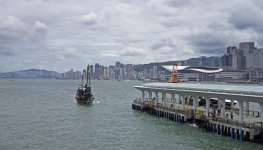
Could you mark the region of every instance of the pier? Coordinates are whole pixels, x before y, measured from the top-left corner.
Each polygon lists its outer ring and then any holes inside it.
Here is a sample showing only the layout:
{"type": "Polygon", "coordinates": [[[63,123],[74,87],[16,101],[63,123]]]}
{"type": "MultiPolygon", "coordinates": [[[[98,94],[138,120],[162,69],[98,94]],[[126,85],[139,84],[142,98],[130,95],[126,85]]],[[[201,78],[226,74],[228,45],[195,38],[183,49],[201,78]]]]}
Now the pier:
{"type": "Polygon", "coordinates": [[[139,86],[135,86],[135,88],[141,91],[141,97],[133,101],[132,108],[136,110],[145,111],[152,115],[170,120],[179,123],[193,123],[198,126],[202,130],[212,132],[219,135],[226,136],[239,141],[263,141],[263,86],[241,85],[222,84],[178,83],[149,83],[139,86]],[[255,110],[250,106],[251,104],[258,106],[259,110],[255,110]]]}

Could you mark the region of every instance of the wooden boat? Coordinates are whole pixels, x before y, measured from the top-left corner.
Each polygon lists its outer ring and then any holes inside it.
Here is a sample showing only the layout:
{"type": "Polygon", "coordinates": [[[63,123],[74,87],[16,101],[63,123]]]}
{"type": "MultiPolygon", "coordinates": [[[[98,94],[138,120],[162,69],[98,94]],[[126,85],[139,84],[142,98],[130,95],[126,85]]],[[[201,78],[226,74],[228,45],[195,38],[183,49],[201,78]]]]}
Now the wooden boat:
{"type": "Polygon", "coordinates": [[[82,104],[91,104],[93,102],[94,98],[92,93],[91,82],[90,75],[89,66],[88,64],[87,70],[86,77],[87,75],[86,83],[87,84],[83,85],[83,74],[82,77],[82,83],[78,88],[76,92],[76,102],[82,104]]]}

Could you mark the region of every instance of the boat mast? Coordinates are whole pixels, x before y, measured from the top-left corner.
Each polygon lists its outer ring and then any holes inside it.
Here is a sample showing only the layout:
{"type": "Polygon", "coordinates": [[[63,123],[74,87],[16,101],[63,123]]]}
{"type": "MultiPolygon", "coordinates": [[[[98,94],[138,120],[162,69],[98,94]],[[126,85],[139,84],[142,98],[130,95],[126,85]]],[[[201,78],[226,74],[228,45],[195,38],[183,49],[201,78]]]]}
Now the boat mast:
{"type": "Polygon", "coordinates": [[[87,79],[86,84],[88,87],[89,83],[89,66],[88,64],[87,71],[87,79]]]}
{"type": "Polygon", "coordinates": [[[90,75],[88,76],[89,78],[88,77],[89,83],[89,88],[91,83],[91,78],[90,69],[88,73],[90,75]]]}
{"type": "Polygon", "coordinates": [[[82,81],[81,84],[82,82],[81,86],[83,86],[83,81],[84,75],[82,73],[81,78],[82,81]]]}

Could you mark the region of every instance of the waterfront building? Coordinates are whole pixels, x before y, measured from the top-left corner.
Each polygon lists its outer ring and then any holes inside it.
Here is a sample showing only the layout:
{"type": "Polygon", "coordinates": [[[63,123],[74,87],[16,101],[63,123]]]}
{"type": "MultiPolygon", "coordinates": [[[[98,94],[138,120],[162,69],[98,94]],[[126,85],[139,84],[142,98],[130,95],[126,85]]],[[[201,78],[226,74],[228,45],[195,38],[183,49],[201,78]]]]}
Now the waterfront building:
{"type": "Polygon", "coordinates": [[[247,81],[248,79],[248,75],[247,71],[241,70],[228,69],[224,69],[222,72],[215,74],[215,80],[218,81],[247,81]]]}
{"type": "Polygon", "coordinates": [[[248,76],[248,80],[252,82],[263,82],[263,70],[261,69],[248,69],[247,72],[248,76]]]}

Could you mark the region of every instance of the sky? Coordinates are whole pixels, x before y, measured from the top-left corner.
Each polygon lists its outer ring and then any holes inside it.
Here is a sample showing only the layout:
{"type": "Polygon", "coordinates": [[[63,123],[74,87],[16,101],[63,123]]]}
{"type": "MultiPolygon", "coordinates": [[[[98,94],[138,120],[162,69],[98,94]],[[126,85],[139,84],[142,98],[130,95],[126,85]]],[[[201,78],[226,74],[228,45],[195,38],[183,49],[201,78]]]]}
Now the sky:
{"type": "Polygon", "coordinates": [[[117,60],[125,64],[137,64],[190,59],[191,57],[208,56],[221,56],[226,50],[226,46],[238,46],[238,42],[245,42],[250,41],[255,42],[256,47],[263,47],[263,0],[0,0],[0,71],[3,72],[35,68],[64,72],[72,68],[78,70],[80,70],[88,64],[98,63],[104,65],[114,65],[117,60]]]}

